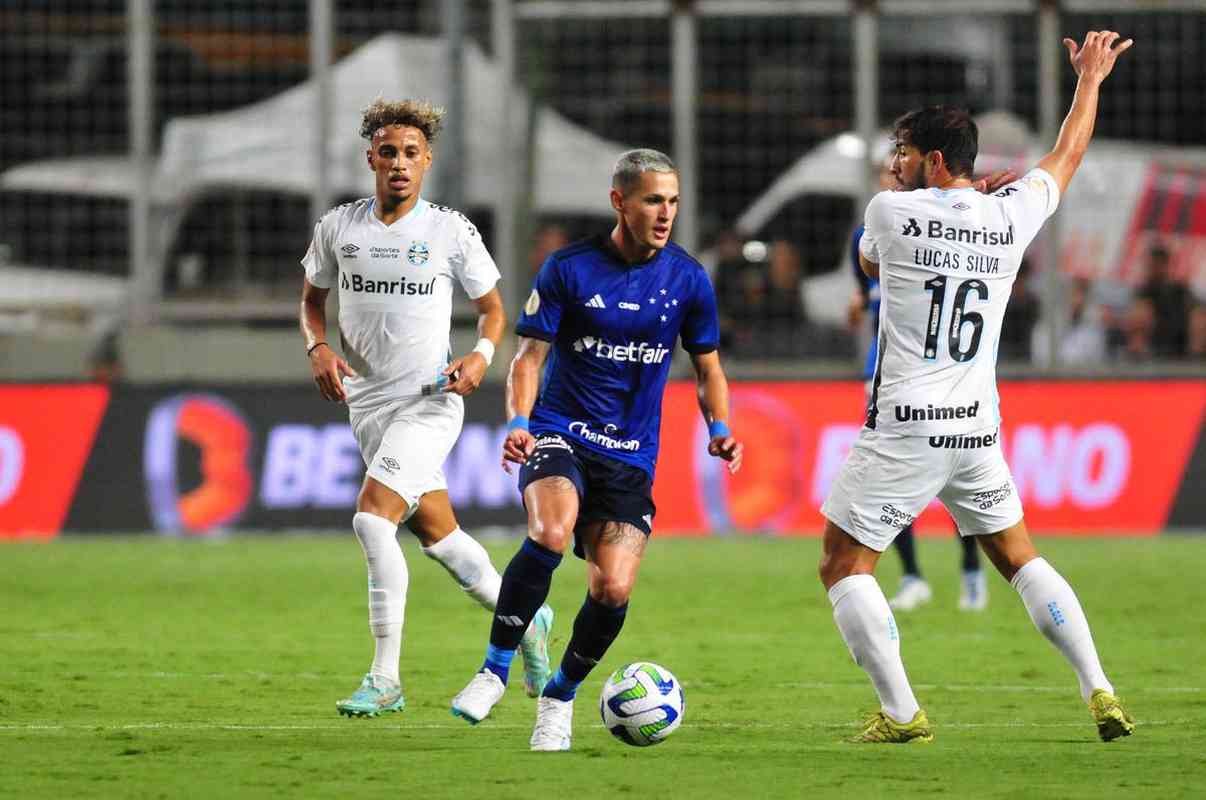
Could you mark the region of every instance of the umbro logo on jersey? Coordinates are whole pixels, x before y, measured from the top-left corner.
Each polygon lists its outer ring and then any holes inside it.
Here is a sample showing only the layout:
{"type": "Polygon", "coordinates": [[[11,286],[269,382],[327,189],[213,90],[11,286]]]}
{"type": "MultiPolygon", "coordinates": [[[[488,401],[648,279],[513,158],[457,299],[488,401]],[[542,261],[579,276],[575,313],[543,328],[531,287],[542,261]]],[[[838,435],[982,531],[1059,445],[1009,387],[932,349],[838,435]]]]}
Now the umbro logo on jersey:
{"type": "Polygon", "coordinates": [[[922,232],[917,220],[913,218],[909,218],[908,222],[902,231],[902,235],[917,237],[921,236],[922,232]]]}
{"type": "Polygon", "coordinates": [[[963,211],[970,210],[971,206],[963,202],[958,202],[951,207],[956,210],[963,211]]]}
{"type": "Polygon", "coordinates": [[[350,242],[339,249],[349,258],[355,258],[357,252],[361,249],[356,245],[350,242]]]}
{"type": "Polygon", "coordinates": [[[586,307],[602,309],[606,309],[607,307],[600,294],[595,294],[592,298],[585,303],[586,307]]]}

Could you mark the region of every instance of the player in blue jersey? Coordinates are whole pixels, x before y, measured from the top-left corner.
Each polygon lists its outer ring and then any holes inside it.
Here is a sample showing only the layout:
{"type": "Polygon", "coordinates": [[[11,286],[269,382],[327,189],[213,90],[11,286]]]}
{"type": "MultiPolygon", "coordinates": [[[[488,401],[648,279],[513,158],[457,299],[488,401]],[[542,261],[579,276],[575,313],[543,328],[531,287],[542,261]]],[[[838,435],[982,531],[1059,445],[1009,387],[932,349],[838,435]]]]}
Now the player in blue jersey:
{"type": "Polygon", "coordinates": [[[510,663],[520,637],[549,592],[552,576],[569,544],[588,564],[588,590],[562,661],[540,697],[531,750],[550,751],[570,749],[573,701],[577,688],[620,633],[656,511],[651,492],[658,449],[662,397],[677,339],[690,355],[696,374],[700,409],[709,428],[708,454],[726,460],[734,473],[741,464],[743,446],[730,435],[728,386],[717,352],[719,328],[713,289],[703,266],[669,239],[679,202],[678,172],[668,156],[643,148],[623,154],[614,169],[610,199],[618,219],[613,231],[556,251],[544,263],[518,323],[519,350],[509,369],[506,398],[509,432],[504,444],[504,465],[520,464],[519,485],[528,514],[528,536],[505,571],[485,662],[468,686],[452,700],[452,712],[472,723],[481,722],[503,695],[510,663]]]}

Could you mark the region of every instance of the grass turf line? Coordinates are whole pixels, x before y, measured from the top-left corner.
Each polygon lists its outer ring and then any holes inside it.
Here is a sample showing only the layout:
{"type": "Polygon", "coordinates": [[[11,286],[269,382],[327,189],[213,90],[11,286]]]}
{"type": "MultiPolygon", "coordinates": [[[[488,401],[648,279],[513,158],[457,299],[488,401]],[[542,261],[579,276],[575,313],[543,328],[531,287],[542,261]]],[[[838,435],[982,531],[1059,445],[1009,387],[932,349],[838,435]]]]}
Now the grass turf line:
{"type": "MultiPolygon", "coordinates": [[[[1206,607],[1206,588],[1196,573],[1206,541],[1193,536],[1135,540],[1043,539],[1039,548],[1072,583],[1087,611],[1107,671],[1141,724],[1136,736],[1107,745],[1097,741],[1069,668],[1032,627],[1014,591],[993,575],[987,613],[957,612],[958,551],[952,540],[922,539],[918,553],[936,594],[932,605],[898,617],[906,666],[938,736],[932,747],[852,747],[838,741],[875,702],[872,690],[844,649],[815,574],[819,543],[811,539],[654,540],[647,554],[625,631],[580,692],[571,754],[529,754],[527,742],[534,713],[517,671],[507,695],[490,720],[472,729],[449,716],[447,703],[480,664],[490,621],[410,539],[403,539],[411,577],[402,660],[407,709],[388,718],[349,721],[335,716],[334,701],[354,690],[371,657],[361,552],[349,535],[186,541],[128,538],[4,544],[0,615],[0,797],[326,797],[380,791],[442,797],[625,796],[657,792],[669,797],[1025,797],[1195,796],[1206,776],[1206,700],[1199,609],[1206,607]],[[615,742],[598,723],[597,700],[602,679],[627,660],[662,662],[683,681],[687,699],[685,726],[662,746],[641,751],[615,742]]],[[[559,658],[584,590],[584,565],[568,557],[554,578],[554,659],[559,658]]],[[[879,572],[890,596],[900,573],[891,552],[879,572]]],[[[490,544],[494,564],[502,570],[516,545],[490,544]]]]}

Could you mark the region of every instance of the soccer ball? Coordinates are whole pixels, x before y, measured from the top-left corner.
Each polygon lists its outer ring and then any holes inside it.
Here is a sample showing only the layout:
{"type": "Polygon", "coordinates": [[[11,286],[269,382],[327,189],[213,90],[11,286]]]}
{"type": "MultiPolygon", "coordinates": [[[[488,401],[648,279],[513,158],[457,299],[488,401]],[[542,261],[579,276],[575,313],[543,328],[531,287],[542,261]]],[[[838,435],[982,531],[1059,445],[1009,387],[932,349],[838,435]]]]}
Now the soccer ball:
{"type": "Polygon", "coordinates": [[[683,691],[677,679],[665,668],[650,662],[636,662],[627,665],[614,672],[605,682],[600,699],[600,712],[603,724],[614,736],[627,744],[642,747],[658,744],[666,739],[681,725],[685,706],[683,691]]]}

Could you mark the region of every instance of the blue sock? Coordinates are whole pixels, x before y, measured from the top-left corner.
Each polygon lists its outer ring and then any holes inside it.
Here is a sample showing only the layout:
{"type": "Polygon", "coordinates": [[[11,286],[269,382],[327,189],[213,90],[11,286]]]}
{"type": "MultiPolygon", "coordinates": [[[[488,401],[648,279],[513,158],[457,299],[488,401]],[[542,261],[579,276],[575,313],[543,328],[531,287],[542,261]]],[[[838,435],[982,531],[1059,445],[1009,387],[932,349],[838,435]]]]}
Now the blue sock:
{"type": "Polygon", "coordinates": [[[490,635],[489,646],[484,667],[495,673],[506,684],[511,659],[531,621],[549,593],[553,573],[562,560],[562,556],[530,539],[526,539],[508,565],[503,574],[490,635]]]}
{"type": "Polygon", "coordinates": [[[504,650],[488,644],[485,661],[481,671],[488,670],[497,675],[504,685],[508,682],[509,670],[510,665],[515,655],[515,650],[504,650]]]}
{"type": "Polygon", "coordinates": [[[562,701],[572,701],[581,682],[567,678],[562,670],[558,668],[542,692],[542,696],[550,697],[562,701]]]}

